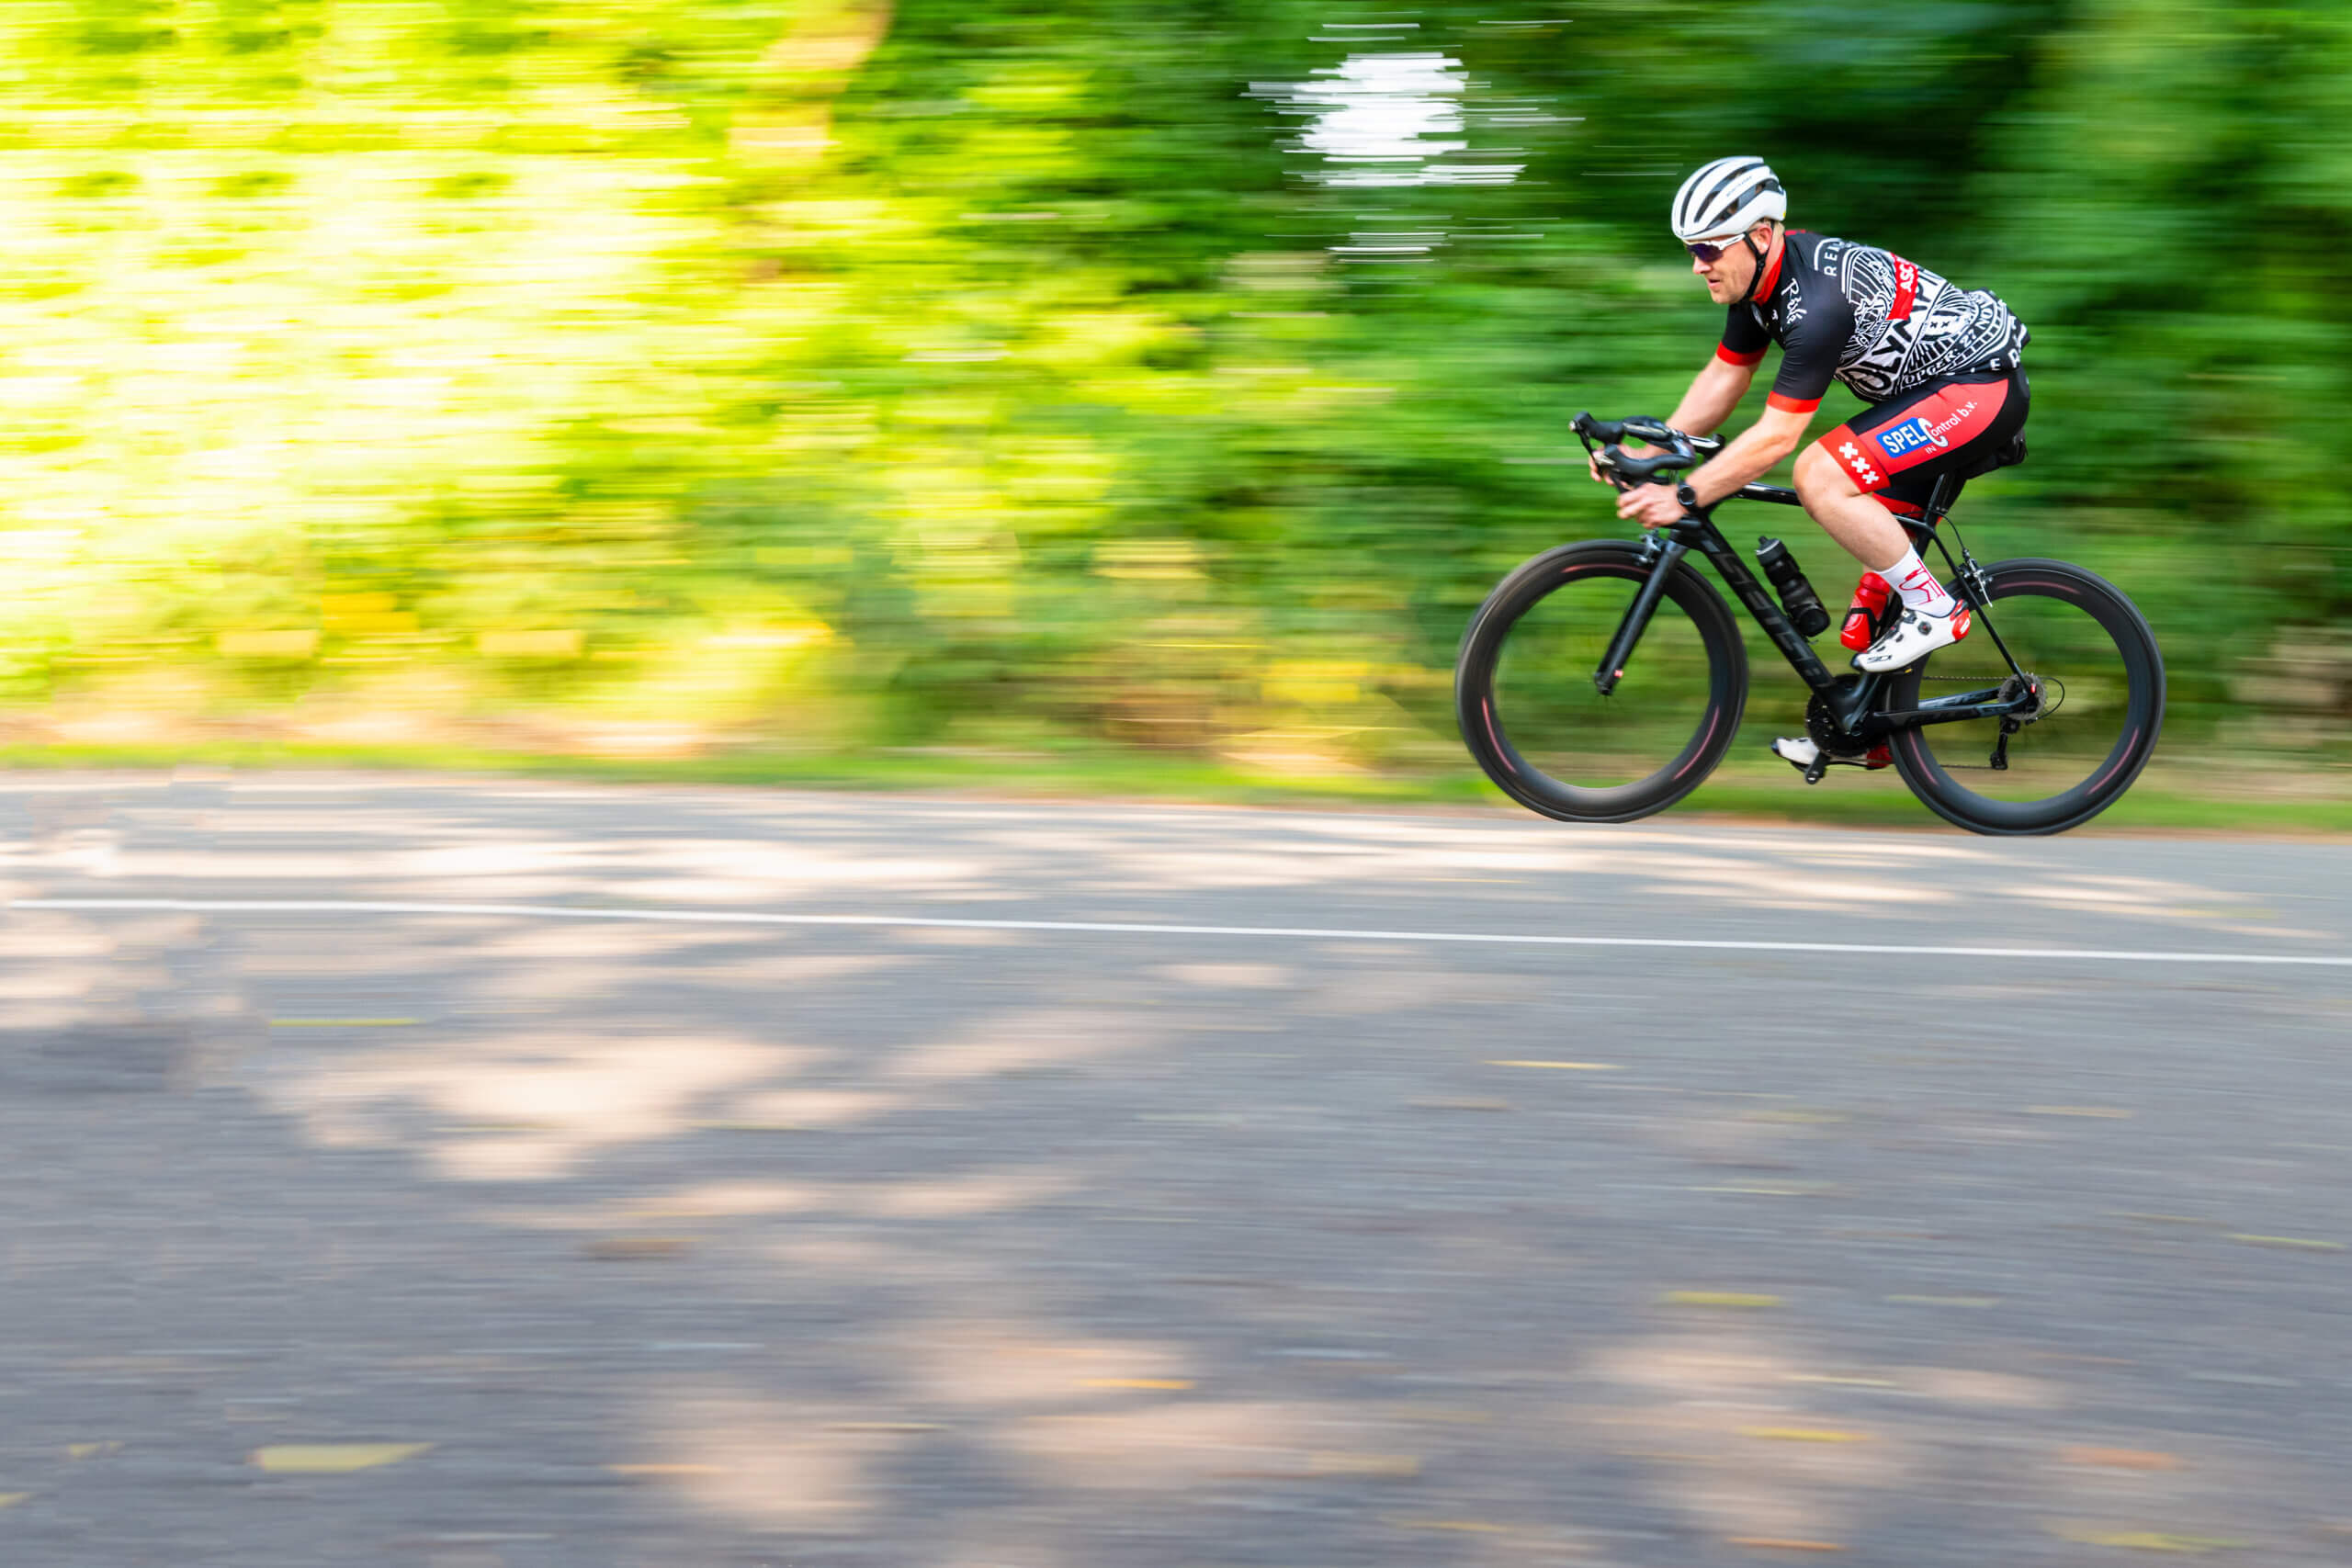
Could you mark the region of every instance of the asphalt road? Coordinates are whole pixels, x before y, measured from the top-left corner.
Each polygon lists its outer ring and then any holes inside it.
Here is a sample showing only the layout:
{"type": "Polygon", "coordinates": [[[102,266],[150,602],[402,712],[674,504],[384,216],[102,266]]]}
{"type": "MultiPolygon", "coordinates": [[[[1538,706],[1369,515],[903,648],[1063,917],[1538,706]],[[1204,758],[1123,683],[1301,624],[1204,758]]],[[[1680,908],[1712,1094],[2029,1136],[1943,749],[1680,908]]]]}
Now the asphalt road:
{"type": "Polygon", "coordinates": [[[2192,1552],[2264,1565],[2351,1562],[2352,845],[2274,841],[2061,840],[1657,825],[1597,831],[1493,816],[1325,815],[346,777],[92,778],[0,777],[0,1562],[15,1565],[929,1568],[1425,1568],[1458,1564],[2094,1564],[2192,1552]]]}

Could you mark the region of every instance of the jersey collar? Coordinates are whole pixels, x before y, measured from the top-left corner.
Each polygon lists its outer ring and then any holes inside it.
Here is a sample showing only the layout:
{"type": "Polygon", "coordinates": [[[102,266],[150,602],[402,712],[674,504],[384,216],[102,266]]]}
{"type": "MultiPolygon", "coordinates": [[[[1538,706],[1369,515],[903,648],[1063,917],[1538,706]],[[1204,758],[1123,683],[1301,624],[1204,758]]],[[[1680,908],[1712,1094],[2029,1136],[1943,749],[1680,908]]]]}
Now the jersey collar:
{"type": "Polygon", "coordinates": [[[1769,264],[1751,298],[1759,304],[1768,304],[1775,295],[1788,253],[1788,231],[1783,229],[1777,238],[1775,253],[1770,258],[1769,264]]]}

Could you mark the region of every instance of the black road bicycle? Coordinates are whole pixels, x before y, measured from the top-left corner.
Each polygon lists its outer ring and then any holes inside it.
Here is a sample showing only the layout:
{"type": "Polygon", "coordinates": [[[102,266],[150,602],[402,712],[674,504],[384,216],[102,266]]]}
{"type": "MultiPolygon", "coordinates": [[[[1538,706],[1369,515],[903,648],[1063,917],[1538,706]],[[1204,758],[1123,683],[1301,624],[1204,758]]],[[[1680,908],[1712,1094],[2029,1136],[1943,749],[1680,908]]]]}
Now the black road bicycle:
{"type": "MultiPolygon", "coordinates": [[[[1996,835],[2052,834],[2084,823],[2120,798],[2149,759],[2164,717],[2165,672],[2149,625],[2124,593],[2094,573],[2058,560],[2024,557],[1980,566],[1953,529],[1957,560],[1938,532],[1957,486],[1941,480],[1921,519],[1900,518],[1920,551],[1941,550],[1951,590],[1972,607],[1975,624],[1967,638],[1890,673],[1834,673],[1807,642],[1829,624],[1817,598],[1783,548],[1760,551],[1787,612],[1714,525],[1711,504],[1638,541],[1598,540],[1558,547],[1526,561],[1498,584],[1469,624],[1457,666],[1456,712],[1469,751],[1503,792],[1534,811],[1566,821],[1623,822],[1661,811],[1690,794],[1718,765],[1739,728],[1749,680],[1742,637],[1728,605],[1686,558],[1694,547],[1706,557],[1811,690],[1805,728],[1821,750],[1804,779],[1816,783],[1832,762],[1860,763],[1883,741],[1904,783],[1931,811],[1969,830],[1996,835]]],[[[1722,447],[1720,438],[1693,438],[1651,419],[1602,422],[1585,412],[1573,425],[1595,462],[1621,486],[1663,481],[1722,447]],[[1630,437],[1664,450],[1636,458],[1618,445],[1630,437]]],[[[1739,498],[1795,506],[1793,490],[1749,483],[1739,498]]]]}

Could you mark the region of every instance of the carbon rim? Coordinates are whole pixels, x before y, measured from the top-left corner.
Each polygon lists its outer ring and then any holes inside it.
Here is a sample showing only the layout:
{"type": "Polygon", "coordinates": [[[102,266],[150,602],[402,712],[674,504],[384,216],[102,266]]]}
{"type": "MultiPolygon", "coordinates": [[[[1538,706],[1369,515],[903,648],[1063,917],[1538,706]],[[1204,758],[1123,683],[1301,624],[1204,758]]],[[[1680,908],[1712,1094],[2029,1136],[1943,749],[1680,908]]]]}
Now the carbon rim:
{"type": "Polygon", "coordinates": [[[1647,570],[1628,546],[1576,547],[1531,562],[1498,591],[1466,640],[1458,702],[1465,741],[1491,779],[1520,803],[1550,816],[1575,820],[1623,820],[1662,809],[1702,783],[1733,739],[1745,696],[1745,667],[1735,627],[1720,598],[1686,566],[1679,568],[1615,694],[1603,699],[1591,686],[1592,672],[1647,570]]]}
{"type": "MultiPolygon", "coordinates": [[[[1996,719],[1923,727],[1896,735],[1893,753],[1903,777],[1922,801],[1948,819],[1976,831],[1999,834],[2046,833],[2078,825],[2112,804],[2132,782],[2152,750],[2163,717],[2163,669],[2153,634],[2130,601],[2101,578],[2064,562],[2028,559],[1999,563],[1987,570],[1992,608],[1987,618],[2045,693],[2041,716],[2018,729],[2000,750],[1996,719]],[[2007,767],[1992,765],[1998,748],[2007,767]]],[[[2000,684],[2011,674],[1990,637],[1981,630],[1967,640],[1921,660],[1894,682],[1888,705],[1907,708],[1926,698],[2000,684]]]]}

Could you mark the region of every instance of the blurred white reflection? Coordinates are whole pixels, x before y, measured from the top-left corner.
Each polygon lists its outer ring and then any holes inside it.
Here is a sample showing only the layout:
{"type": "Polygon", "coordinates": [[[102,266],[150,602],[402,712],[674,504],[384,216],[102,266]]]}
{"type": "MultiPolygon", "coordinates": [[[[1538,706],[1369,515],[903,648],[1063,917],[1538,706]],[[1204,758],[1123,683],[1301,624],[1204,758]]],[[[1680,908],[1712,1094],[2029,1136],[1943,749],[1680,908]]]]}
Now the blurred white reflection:
{"type": "Polygon", "coordinates": [[[1464,100],[1471,85],[1459,61],[1433,51],[1367,52],[1352,54],[1336,67],[1316,70],[1307,83],[1252,84],[1251,94],[1277,100],[1277,112],[1309,120],[1292,147],[1338,165],[1306,173],[1307,179],[1329,186],[1363,187],[1510,184],[1523,164],[1444,163],[1442,158],[1471,151],[1464,131],[1464,100]]]}

